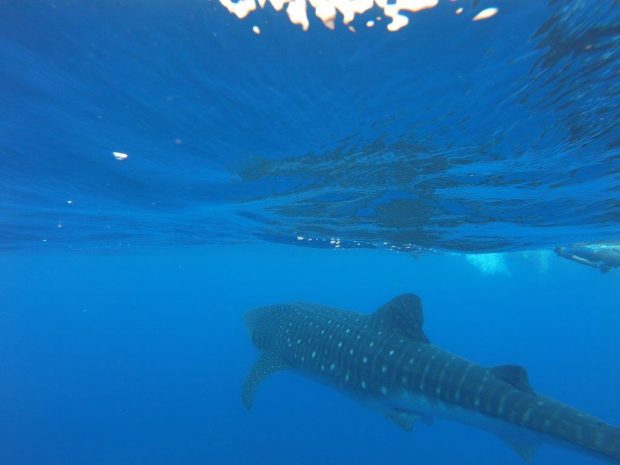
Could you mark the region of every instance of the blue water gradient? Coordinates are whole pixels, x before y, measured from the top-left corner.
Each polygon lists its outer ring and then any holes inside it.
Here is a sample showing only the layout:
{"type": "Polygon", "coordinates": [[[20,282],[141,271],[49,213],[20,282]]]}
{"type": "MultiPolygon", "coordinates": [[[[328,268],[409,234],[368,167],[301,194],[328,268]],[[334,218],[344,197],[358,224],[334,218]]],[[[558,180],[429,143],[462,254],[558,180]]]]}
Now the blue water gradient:
{"type": "MultiPolygon", "coordinates": [[[[578,242],[614,242],[620,235],[620,10],[615,0],[441,1],[437,8],[412,15],[409,27],[389,34],[384,21],[365,28],[374,11],[355,20],[356,34],[341,26],[328,31],[313,17],[306,33],[269,7],[239,21],[214,0],[0,0],[0,465],[168,465],[172,464],[359,465],[517,465],[522,459],[493,435],[440,421],[407,433],[337,392],[288,372],[275,375],[260,387],[253,411],[243,410],[239,387],[257,355],[242,323],[242,314],[256,306],[304,300],[369,312],[402,291],[420,294],[425,308],[426,332],[433,343],[487,366],[514,363],[526,366],[533,388],[620,426],[620,273],[605,273],[556,257],[548,248],[578,242]],[[472,15],[490,5],[500,8],[496,17],[474,24],[472,15]],[[469,255],[436,252],[476,252],[469,255]]],[[[591,465],[599,462],[571,452],[544,447],[535,460],[538,465],[591,465]]]]}
{"type": "Polygon", "coordinates": [[[341,25],[331,32],[314,19],[306,33],[269,7],[239,21],[215,1],[199,0],[50,2],[28,0],[2,2],[0,25],[0,248],[29,248],[140,248],[165,245],[268,241],[297,243],[299,235],[331,248],[330,239],[340,239],[340,246],[376,246],[481,251],[542,248],[567,243],[618,240],[620,173],[620,12],[615,1],[461,1],[465,13],[457,17],[454,2],[441,1],[439,7],[414,15],[408,28],[390,34],[380,22],[371,30],[363,24],[377,12],[356,19],[356,34],[341,25]],[[497,17],[472,23],[474,13],[488,6],[500,7],[497,17]],[[127,153],[127,160],[117,161],[112,152],[127,153]],[[251,31],[253,24],[262,27],[260,36],[251,31]]]}
{"type": "MultiPolygon", "coordinates": [[[[0,257],[3,278],[0,284],[0,447],[3,465],[139,464],[287,464],[310,465],[440,464],[517,465],[524,463],[510,448],[491,434],[438,420],[430,427],[420,423],[408,434],[380,416],[327,387],[287,372],[275,374],[260,386],[253,410],[245,411],[240,398],[241,383],[258,355],[243,325],[242,313],[261,304],[305,300],[369,312],[400,292],[418,292],[425,308],[425,331],[433,343],[488,366],[517,362],[527,368],[533,388],[619,425],[620,351],[620,274],[604,274],[555,257],[506,255],[504,269],[486,276],[461,256],[430,256],[415,260],[408,255],[377,251],[338,251],[283,247],[234,246],[121,256],[13,255],[0,257]]],[[[549,446],[541,448],[535,464],[591,465],[599,461],[549,446]]]]}

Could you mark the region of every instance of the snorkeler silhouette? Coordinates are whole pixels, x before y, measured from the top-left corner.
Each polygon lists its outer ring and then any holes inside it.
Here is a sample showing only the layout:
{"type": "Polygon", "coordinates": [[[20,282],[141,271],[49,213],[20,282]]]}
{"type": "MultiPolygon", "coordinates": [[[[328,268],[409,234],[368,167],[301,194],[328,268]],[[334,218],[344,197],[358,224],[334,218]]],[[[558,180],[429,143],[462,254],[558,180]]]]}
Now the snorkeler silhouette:
{"type": "Polygon", "coordinates": [[[557,247],[553,250],[560,256],[572,260],[578,263],[598,268],[602,272],[608,272],[613,268],[620,267],[620,245],[585,245],[581,246],[557,247]]]}

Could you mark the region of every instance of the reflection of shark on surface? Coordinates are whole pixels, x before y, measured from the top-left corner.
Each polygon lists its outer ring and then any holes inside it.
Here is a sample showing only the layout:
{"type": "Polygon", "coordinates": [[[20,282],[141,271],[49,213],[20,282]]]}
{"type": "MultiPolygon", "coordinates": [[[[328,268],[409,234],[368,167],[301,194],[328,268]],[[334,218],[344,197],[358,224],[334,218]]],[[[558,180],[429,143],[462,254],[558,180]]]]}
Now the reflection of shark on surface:
{"type": "Polygon", "coordinates": [[[581,246],[557,247],[553,250],[560,256],[572,260],[578,263],[598,268],[602,272],[607,272],[613,268],[620,267],[620,246],[604,245],[579,245],[581,246]]]}
{"type": "Polygon", "coordinates": [[[263,352],[244,383],[242,399],[247,409],[252,406],[256,388],[265,377],[279,370],[294,369],[336,388],[383,414],[388,419],[405,430],[410,430],[414,421],[439,417],[467,424],[494,432],[509,443],[525,460],[531,460],[538,445],[544,441],[569,447],[613,463],[620,463],[620,428],[613,427],[592,416],[534,392],[522,367],[511,365],[486,368],[443,350],[431,344],[423,331],[423,317],[420,299],[412,294],[404,294],[387,303],[372,314],[368,315],[307,303],[267,306],[248,312],[246,319],[254,344],[263,352]]]}

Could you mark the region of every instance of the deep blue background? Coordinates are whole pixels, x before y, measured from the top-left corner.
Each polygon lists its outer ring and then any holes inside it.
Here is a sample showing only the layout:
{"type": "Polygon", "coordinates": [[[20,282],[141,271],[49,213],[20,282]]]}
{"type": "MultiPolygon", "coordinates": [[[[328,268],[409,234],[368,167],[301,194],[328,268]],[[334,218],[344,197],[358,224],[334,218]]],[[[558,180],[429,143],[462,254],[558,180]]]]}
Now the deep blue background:
{"type": "MultiPolygon", "coordinates": [[[[616,399],[620,385],[620,275],[614,272],[606,274],[548,255],[546,267],[538,254],[506,256],[507,273],[485,275],[461,256],[428,256],[416,260],[409,255],[376,251],[315,250],[277,246],[237,246],[178,250],[115,256],[8,255],[1,257],[0,306],[0,449],[4,465],[108,464],[247,464],[448,464],[520,464],[522,459],[492,435],[438,420],[430,427],[420,424],[406,434],[380,416],[328,388],[292,374],[278,373],[260,386],[253,411],[245,411],[240,401],[240,385],[257,355],[242,324],[243,312],[258,305],[305,300],[369,312],[400,292],[417,292],[424,301],[427,334],[435,344],[486,365],[517,363],[527,367],[533,388],[620,425],[620,405],[616,399]]],[[[571,452],[543,447],[535,463],[581,465],[598,462],[571,452]]]]}
{"type": "Polygon", "coordinates": [[[239,21],[214,0],[87,0],[79,1],[6,0],[0,6],[0,249],[138,249],[155,245],[206,244],[263,239],[291,243],[299,236],[329,241],[334,236],[350,243],[472,251],[522,250],[583,242],[613,241],[620,237],[620,84],[619,10],[614,0],[594,1],[441,1],[437,8],[413,15],[411,25],[395,34],[385,31],[385,20],[369,30],[364,21],[381,13],[378,9],[356,19],[356,34],[340,25],[332,32],[313,19],[307,34],[269,7],[239,21]],[[497,17],[472,23],[473,14],[487,6],[499,6],[497,17]],[[112,155],[115,150],[130,156],[120,163],[112,155]],[[255,23],[263,28],[259,37],[250,30],[255,23]],[[459,4],[466,9],[460,17],[453,13],[459,4]]]}
{"type": "MultiPolygon", "coordinates": [[[[502,256],[506,266],[486,275],[462,255],[397,253],[379,249],[474,251],[538,250],[576,242],[617,241],[620,237],[620,10],[615,0],[441,1],[438,8],[412,16],[412,25],[393,35],[384,30],[385,20],[369,30],[363,23],[379,11],[358,18],[355,35],[341,26],[330,32],[313,19],[307,34],[269,8],[239,22],[214,0],[0,0],[0,465],[237,464],[275,465],[521,464],[516,454],[492,435],[439,421],[406,434],[380,416],[320,385],[284,372],[273,376],[260,387],[253,411],[243,411],[239,389],[256,356],[242,323],[243,312],[260,305],[304,300],[369,312],[402,291],[419,293],[426,310],[426,334],[438,345],[489,366],[514,362],[527,367],[533,388],[620,425],[620,273],[604,273],[540,252],[502,256]],[[497,5],[501,12],[489,21],[472,23],[476,10],[497,5]],[[127,152],[126,161],[115,160],[113,151],[127,152]],[[263,31],[259,37],[250,30],[257,23],[263,31]],[[309,248],[278,245],[274,242],[313,246],[309,248]]],[[[594,460],[545,447],[537,464],[585,465],[594,460]]]]}

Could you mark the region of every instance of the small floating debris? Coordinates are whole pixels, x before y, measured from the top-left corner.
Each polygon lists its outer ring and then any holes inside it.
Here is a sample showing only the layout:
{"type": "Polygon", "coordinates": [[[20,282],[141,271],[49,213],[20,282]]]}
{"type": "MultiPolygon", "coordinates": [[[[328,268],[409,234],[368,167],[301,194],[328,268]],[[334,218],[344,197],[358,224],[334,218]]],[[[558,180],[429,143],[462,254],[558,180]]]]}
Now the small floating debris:
{"type": "Polygon", "coordinates": [[[495,7],[490,7],[492,8],[487,8],[479,12],[472,20],[473,21],[479,21],[488,19],[494,16],[498,13],[499,9],[495,7]]]}
{"type": "Polygon", "coordinates": [[[369,28],[370,28],[374,27],[375,23],[373,20],[370,20],[366,22],[366,26],[369,28]]]}
{"type": "Polygon", "coordinates": [[[261,32],[260,28],[256,25],[255,24],[252,28],[252,30],[256,35],[260,35],[261,33],[261,32]]]}
{"type": "Polygon", "coordinates": [[[117,151],[113,152],[112,153],[116,160],[122,161],[127,159],[128,158],[128,154],[121,152],[115,152],[117,151]]]}
{"type": "Polygon", "coordinates": [[[455,14],[457,15],[461,15],[463,13],[464,9],[463,7],[460,7],[456,9],[455,14]]]}
{"type": "Polygon", "coordinates": [[[66,203],[70,205],[74,202],[71,200],[66,200],[66,203]]]}

